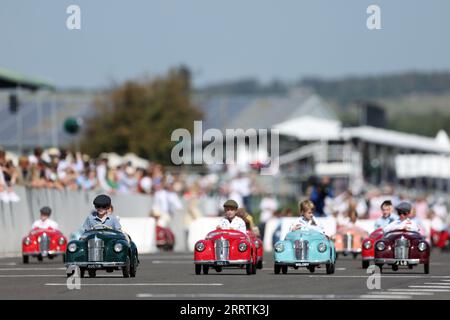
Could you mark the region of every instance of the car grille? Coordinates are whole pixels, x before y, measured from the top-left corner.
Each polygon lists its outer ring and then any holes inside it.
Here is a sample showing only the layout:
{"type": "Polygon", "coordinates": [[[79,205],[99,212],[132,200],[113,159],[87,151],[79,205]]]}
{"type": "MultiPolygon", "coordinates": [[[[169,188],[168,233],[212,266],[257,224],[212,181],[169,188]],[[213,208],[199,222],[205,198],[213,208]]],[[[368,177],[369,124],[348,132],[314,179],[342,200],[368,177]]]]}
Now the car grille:
{"type": "Polygon", "coordinates": [[[92,238],[93,239],[88,240],[88,261],[92,261],[95,262],[99,261],[103,261],[104,242],[103,240],[96,237],[92,238]]]}
{"type": "Polygon", "coordinates": [[[307,260],[308,258],[309,244],[307,240],[296,240],[294,243],[294,247],[296,259],[299,260],[307,260]]]}
{"type": "Polygon", "coordinates": [[[352,234],[346,234],[344,237],[344,242],[345,250],[351,251],[353,247],[353,244],[354,238],[352,234]]]}
{"type": "Polygon", "coordinates": [[[215,250],[216,260],[223,261],[229,260],[229,241],[224,239],[219,239],[215,240],[215,250]]]}
{"type": "Polygon", "coordinates": [[[395,258],[398,259],[408,259],[409,255],[409,250],[410,244],[409,240],[406,239],[402,237],[402,238],[396,240],[395,243],[395,258]]]}
{"type": "Polygon", "coordinates": [[[39,245],[39,249],[41,253],[47,254],[48,250],[49,252],[50,243],[50,239],[46,233],[43,233],[38,239],[39,245]]]}

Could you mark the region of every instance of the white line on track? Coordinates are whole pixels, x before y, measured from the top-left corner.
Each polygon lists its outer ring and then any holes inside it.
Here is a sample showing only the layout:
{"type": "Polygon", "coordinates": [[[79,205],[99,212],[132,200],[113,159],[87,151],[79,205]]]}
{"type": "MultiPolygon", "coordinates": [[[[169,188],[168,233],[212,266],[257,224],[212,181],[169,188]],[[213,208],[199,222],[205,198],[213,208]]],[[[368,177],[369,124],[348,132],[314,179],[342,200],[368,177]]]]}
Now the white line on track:
{"type": "Polygon", "coordinates": [[[370,294],[379,295],[416,295],[431,296],[435,294],[432,292],[415,292],[411,291],[411,292],[406,291],[402,290],[404,291],[388,291],[374,292],[370,292],[370,294]]]}
{"type": "Polygon", "coordinates": [[[169,256],[171,255],[166,256],[162,255],[152,256],[140,256],[139,259],[141,260],[145,260],[164,259],[169,259],[167,260],[174,259],[188,259],[192,260],[193,258],[193,254],[191,255],[177,255],[169,256]]]}
{"type": "Polygon", "coordinates": [[[43,271],[50,270],[48,271],[61,270],[66,270],[66,268],[53,268],[55,267],[46,268],[40,267],[42,268],[35,268],[31,267],[33,268],[0,268],[0,271],[43,271]]]}
{"type": "Polygon", "coordinates": [[[336,268],[336,271],[344,271],[348,269],[346,268],[340,267],[342,268],[336,268]]]}
{"type": "Polygon", "coordinates": [[[9,262],[11,263],[0,263],[0,266],[13,266],[18,264],[14,262],[9,262]]]}
{"type": "MultiPolygon", "coordinates": [[[[423,275],[425,276],[419,275],[386,275],[382,274],[380,278],[450,278],[450,276],[429,276],[423,275]]],[[[339,278],[368,278],[368,276],[363,275],[359,276],[347,275],[309,275],[309,277],[320,277],[339,278]]]]}
{"type": "MultiPolygon", "coordinates": [[[[83,286],[223,286],[223,284],[221,283],[209,283],[205,284],[199,283],[97,283],[99,284],[91,283],[84,283],[80,285],[83,286]]],[[[67,286],[67,284],[65,283],[47,283],[44,285],[49,286],[67,286]]]]}
{"type": "Polygon", "coordinates": [[[427,282],[423,284],[428,285],[435,285],[448,286],[450,289],[450,283],[437,283],[431,282],[427,282]]]}
{"type": "Polygon", "coordinates": [[[450,287],[448,286],[433,286],[417,285],[414,285],[410,286],[407,287],[411,288],[417,288],[434,289],[450,289],[450,287]]]}
{"type": "Polygon", "coordinates": [[[60,274],[56,275],[41,275],[43,274],[37,275],[31,275],[27,274],[25,275],[0,275],[0,278],[19,278],[32,277],[30,278],[37,277],[62,277],[66,278],[67,277],[60,274]]]}
{"type": "Polygon", "coordinates": [[[450,292],[450,289],[388,289],[388,291],[401,291],[410,292],[408,291],[415,292],[450,292]]]}
{"type": "Polygon", "coordinates": [[[360,298],[365,299],[382,299],[386,300],[395,299],[412,299],[412,296],[408,295],[397,295],[399,296],[391,295],[361,295],[360,298]]]}

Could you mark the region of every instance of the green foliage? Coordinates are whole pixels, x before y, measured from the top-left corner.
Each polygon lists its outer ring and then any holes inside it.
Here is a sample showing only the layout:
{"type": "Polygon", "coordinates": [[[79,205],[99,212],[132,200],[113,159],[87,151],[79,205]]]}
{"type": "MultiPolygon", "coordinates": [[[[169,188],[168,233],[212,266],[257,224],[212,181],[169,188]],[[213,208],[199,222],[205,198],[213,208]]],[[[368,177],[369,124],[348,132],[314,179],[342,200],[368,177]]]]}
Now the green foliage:
{"type": "Polygon", "coordinates": [[[112,89],[105,95],[96,100],[95,105],[97,112],[95,116],[87,121],[82,142],[82,150],[96,157],[103,152],[114,152],[121,154],[132,152],[142,157],[165,164],[170,163],[170,157],[171,149],[176,142],[171,142],[171,133],[178,128],[183,128],[192,131],[194,120],[201,120],[202,114],[196,107],[192,105],[190,99],[191,87],[189,70],[184,67],[170,70],[165,77],[158,77],[152,80],[134,81],[129,81],[118,87],[112,89]]]}

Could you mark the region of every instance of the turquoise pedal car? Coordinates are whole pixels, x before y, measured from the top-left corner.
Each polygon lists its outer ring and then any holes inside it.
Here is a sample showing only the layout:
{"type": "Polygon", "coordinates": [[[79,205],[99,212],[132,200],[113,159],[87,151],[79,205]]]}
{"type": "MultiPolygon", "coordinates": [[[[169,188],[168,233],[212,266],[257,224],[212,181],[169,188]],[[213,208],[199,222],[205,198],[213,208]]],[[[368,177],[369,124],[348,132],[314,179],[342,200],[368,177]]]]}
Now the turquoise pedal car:
{"type": "Polygon", "coordinates": [[[333,274],[335,270],[336,253],[333,241],[332,241],[325,235],[318,231],[311,229],[300,229],[288,233],[283,241],[276,242],[274,255],[274,273],[279,275],[280,271],[284,274],[286,274],[289,266],[297,270],[300,267],[305,267],[312,273],[314,272],[316,267],[326,266],[326,274],[333,274]]]}

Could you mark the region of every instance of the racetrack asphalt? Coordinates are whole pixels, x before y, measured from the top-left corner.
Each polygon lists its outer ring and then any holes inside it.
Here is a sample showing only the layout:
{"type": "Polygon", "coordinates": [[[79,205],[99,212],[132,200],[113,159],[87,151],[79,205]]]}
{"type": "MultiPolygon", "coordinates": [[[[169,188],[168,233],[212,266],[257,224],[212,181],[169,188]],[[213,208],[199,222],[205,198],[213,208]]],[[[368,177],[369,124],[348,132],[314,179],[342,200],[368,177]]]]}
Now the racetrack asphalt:
{"type": "MultiPolygon", "coordinates": [[[[244,299],[248,300],[275,299],[289,300],[294,299],[367,299],[371,300],[424,299],[450,299],[450,254],[433,250],[431,258],[430,274],[423,274],[423,264],[411,270],[401,267],[396,273],[390,269],[384,269],[380,279],[381,289],[369,289],[367,285],[369,274],[361,266],[361,258],[341,257],[337,260],[335,274],[327,275],[324,268],[316,269],[314,274],[303,268],[297,270],[289,269],[288,274],[275,275],[273,269],[273,255],[269,253],[265,254],[263,269],[257,271],[257,275],[246,275],[245,269],[225,269],[219,273],[211,269],[208,275],[194,275],[193,253],[172,253],[164,252],[140,256],[140,264],[136,278],[123,278],[121,272],[107,273],[103,271],[97,272],[96,278],[81,278],[79,288],[68,289],[66,271],[61,258],[39,262],[35,259],[31,259],[29,264],[23,264],[20,258],[0,258],[0,299],[146,299],[167,300],[174,299],[181,300],[244,299]]],[[[69,283],[73,286],[77,283],[73,280],[69,283]]],[[[377,284],[372,277],[370,283],[377,284]]]]}

